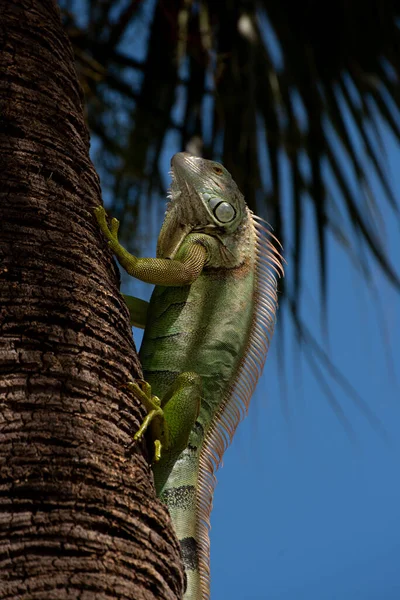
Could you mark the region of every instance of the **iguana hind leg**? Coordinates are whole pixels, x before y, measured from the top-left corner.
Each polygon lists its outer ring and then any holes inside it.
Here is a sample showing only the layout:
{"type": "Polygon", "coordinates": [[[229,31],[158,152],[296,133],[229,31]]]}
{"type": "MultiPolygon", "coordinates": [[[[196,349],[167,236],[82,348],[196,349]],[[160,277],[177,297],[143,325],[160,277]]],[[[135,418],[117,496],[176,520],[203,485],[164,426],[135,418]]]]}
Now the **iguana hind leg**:
{"type": "Polygon", "coordinates": [[[142,403],[148,412],[134,438],[136,440],[140,440],[148,429],[154,446],[153,469],[157,494],[161,492],[167,478],[181,452],[187,447],[189,436],[197,418],[200,407],[202,385],[200,376],[192,372],[186,372],[177,376],[173,383],[161,401],[157,396],[152,395],[150,386],[146,381],[132,382],[127,383],[129,388],[142,403]]]}

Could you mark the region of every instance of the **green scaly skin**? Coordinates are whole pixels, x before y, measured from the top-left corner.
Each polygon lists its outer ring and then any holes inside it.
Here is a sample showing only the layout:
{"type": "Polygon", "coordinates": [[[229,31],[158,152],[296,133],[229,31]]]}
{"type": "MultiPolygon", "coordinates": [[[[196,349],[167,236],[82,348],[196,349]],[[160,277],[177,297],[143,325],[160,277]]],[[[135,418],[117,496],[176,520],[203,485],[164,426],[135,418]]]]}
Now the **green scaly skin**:
{"type": "MultiPolygon", "coordinates": [[[[156,259],[132,257],[118,242],[118,223],[114,218],[108,228],[103,207],[96,208],[96,217],[121,265],[133,276],[156,285],[149,305],[143,342],[139,353],[147,383],[131,383],[130,387],[147,408],[148,415],[135,438],[139,439],[148,427],[154,443],[153,471],[157,493],[167,505],[181,546],[187,579],[186,600],[205,600],[209,598],[209,554],[208,525],[215,479],[213,474],[247,406],[262,368],[274,322],[276,302],[276,284],[273,270],[280,271],[280,257],[269,241],[260,242],[261,226],[255,221],[235,183],[222,165],[184,153],[173,156],[170,201],[159,237],[156,259]]],[[[133,299],[128,299],[135,325],[146,312],[141,304],[136,316],[133,299]]]]}

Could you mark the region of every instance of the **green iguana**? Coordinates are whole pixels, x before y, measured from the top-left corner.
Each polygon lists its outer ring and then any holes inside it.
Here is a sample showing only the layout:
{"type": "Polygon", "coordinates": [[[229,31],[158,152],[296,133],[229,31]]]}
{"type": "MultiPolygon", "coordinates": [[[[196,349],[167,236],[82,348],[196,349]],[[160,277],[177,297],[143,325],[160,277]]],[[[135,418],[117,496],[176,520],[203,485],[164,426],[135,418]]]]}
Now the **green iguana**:
{"type": "Polygon", "coordinates": [[[135,258],[118,243],[118,221],[113,218],[109,229],[103,207],[96,208],[96,217],[122,267],[132,276],[155,285],[147,311],[142,300],[137,312],[133,298],[127,298],[132,320],[136,325],[148,312],[140,355],[146,382],[130,383],[130,387],[147,408],[148,414],[136,435],[136,440],[149,428],[154,445],[153,468],[156,492],[167,505],[181,546],[187,581],[185,600],[204,600],[210,597],[209,544],[209,524],[216,470],[239,422],[247,412],[250,400],[263,367],[274,326],[277,303],[276,276],[283,274],[280,252],[273,245],[271,235],[246,205],[243,197],[228,171],[220,164],[184,153],[177,153],[172,159],[172,181],[166,215],[158,239],[157,258],[135,258]]]}

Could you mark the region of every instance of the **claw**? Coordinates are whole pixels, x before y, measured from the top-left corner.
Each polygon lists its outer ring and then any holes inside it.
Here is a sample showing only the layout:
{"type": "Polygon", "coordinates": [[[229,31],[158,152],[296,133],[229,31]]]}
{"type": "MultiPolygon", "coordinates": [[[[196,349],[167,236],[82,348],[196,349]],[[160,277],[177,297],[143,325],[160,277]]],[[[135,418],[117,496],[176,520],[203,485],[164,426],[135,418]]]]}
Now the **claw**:
{"type": "Polygon", "coordinates": [[[110,227],[110,231],[113,237],[117,238],[117,236],[119,228],[120,223],[119,222],[116,218],[112,218],[110,227]]]}
{"type": "Polygon", "coordinates": [[[154,442],[155,449],[154,454],[154,462],[158,462],[161,458],[161,453],[162,445],[159,439],[156,440],[154,442]]]}
{"type": "Polygon", "coordinates": [[[99,206],[94,209],[94,213],[97,220],[102,230],[104,226],[107,227],[106,220],[106,214],[103,206],[99,206]]]}

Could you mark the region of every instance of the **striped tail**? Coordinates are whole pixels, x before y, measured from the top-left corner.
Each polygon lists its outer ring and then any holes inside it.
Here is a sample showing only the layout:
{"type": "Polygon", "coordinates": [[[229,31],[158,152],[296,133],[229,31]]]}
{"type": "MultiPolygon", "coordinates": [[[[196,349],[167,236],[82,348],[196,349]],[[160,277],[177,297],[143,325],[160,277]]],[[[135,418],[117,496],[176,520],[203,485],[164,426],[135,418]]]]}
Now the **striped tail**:
{"type": "Polygon", "coordinates": [[[181,548],[186,577],[186,589],[183,600],[201,600],[205,597],[202,592],[199,569],[198,536],[198,516],[197,497],[199,462],[200,450],[189,445],[178,458],[159,498],[167,505],[181,548]]]}

